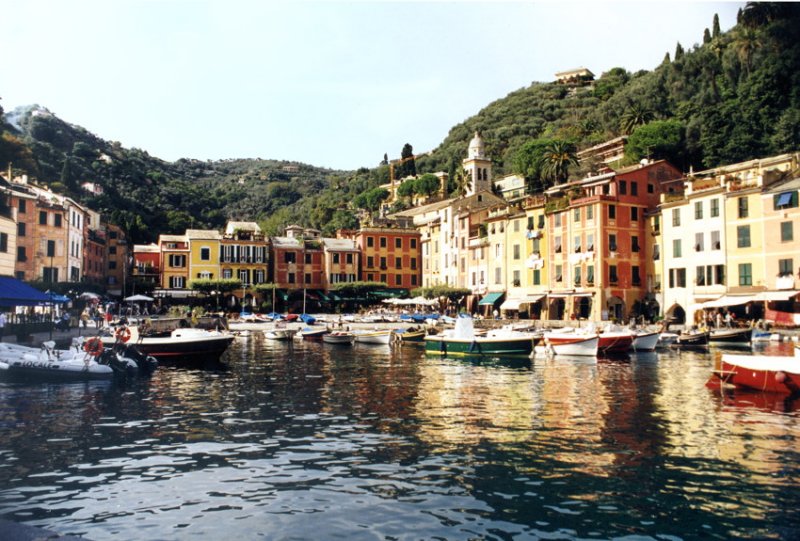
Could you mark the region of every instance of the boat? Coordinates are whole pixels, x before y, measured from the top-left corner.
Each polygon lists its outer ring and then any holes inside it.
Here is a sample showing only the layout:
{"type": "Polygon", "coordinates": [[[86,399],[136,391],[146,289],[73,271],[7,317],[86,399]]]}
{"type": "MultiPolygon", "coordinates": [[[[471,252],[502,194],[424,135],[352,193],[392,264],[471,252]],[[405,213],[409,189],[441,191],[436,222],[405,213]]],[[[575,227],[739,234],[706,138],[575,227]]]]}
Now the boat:
{"type": "Polygon", "coordinates": [[[295,335],[305,340],[313,340],[317,341],[322,340],[323,335],[329,332],[328,329],[323,327],[319,328],[304,327],[295,335]]]}
{"type": "Polygon", "coordinates": [[[78,339],[73,342],[74,347],[67,350],[56,349],[53,340],[43,343],[41,349],[17,344],[0,343],[0,370],[11,376],[42,378],[50,381],[55,380],[111,379],[115,376],[125,376],[151,373],[157,365],[156,360],[126,346],[105,349],[102,343],[97,337],[85,341],[78,339]]]}
{"type": "Polygon", "coordinates": [[[656,331],[650,332],[639,330],[634,332],[634,338],[631,349],[635,351],[654,351],[657,346],[662,334],[656,331]]]}
{"type": "Polygon", "coordinates": [[[374,344],[378,344],[387,345],[391,343],[393,337],[393,333],[389,328],[384,330],[364,331],[354,331],[355,343],[374,344]]]}
{"type": "Polygon", "coordinates": [[[424,336],[426,354],[431,354],[453,356],[531,356],[537,337],[531,333],[526,333],[505,330],[489,332],[482,336],[475,333],[472,318],[466,315],[462,315],[457,318],[455,328],[440,334],[424,336]]]}
{"type": "Polygon", "coordinates": [[[680,347],[703,347],[708,345],[710,333],[707,331],[692,330],[679,333],[674,343],[675,346],[680,347]]]}
{"type": "Polygon", "coordinates": [[[297,332],[297,329],[291,329],[285,328],[283,329],[277,328],[273,329],[265,329],[262,334],[268,339],[278,341],[285,341],[292,340],[297,332]]]}
{"type": "Polygon", "coordinates": [[[317,320],[314,316],[310,315],[311,314],[302,313],[299,317],[300,320],[307,325],[313,325],[317,320]]]}
{"type": "Polygon", "coordinates": [[[546,332],[543,336],[548,352],[555,355],[578,356],[597,356],[600,339],[598,335],[589,336],[580,333],[562,332],[546,332]]]}
{"type": "Polygon", "coordinates": [[[349,331],[333,331],[322,335],[322,341],[329,344],[348,345],[352,345],[355,340],[355,334],[349,331]]]}
{"type": "Polygon", "coordinates": [[[604,330],[598,334],[598,353],[603,354],[607,354],[624,353],[630,350],[634,341],[635,337],[634,333],[626,330],[604,330]]]}
{"type": "Polygon", "coordinates": [[[754,329],[748,327],[744,328],[723,328],[712,330],[709,336],[709,342],[730,345],[739,345],[746,346],[752,343],[754,329]]]}
{"type": "Polygon", "coordinates": [[[396,337],[400,343],[417,343],[415,344],[423,343],[425,337],[428,333],[425,329],[417,328],[408,328],[410,329],[399,330],[394,333],[396,337]]]}
{"type": "Polygon", "coordinates": [[[126,326],[118,328],[112,336],[101,336],[104,345],[111,346],[118,342],[131,343],[143,354],[152,356],[160,361],[218,361],[222,355],[235,338],[233,334],[223,331],[217,331],[194,328],[180,328],[172,330],[168,335],[140,335],[138,326],[126,326]]]}
{"type": "Polygon", "coordinates": [[[676,342],[678,338],[678,334],[669,332],[660,332],[656,345],[656,348],[659,349],[667,348],[671,346],[676,342]]]}
{"type": "Polygon", "coordinates": [[[796,395],[800,395],[800,347],[794,346],[794,356],[745,355],[737,354],[722,354],[714,371],[710,384],[732,385],[736,388],[741,389],[796,395]]]}

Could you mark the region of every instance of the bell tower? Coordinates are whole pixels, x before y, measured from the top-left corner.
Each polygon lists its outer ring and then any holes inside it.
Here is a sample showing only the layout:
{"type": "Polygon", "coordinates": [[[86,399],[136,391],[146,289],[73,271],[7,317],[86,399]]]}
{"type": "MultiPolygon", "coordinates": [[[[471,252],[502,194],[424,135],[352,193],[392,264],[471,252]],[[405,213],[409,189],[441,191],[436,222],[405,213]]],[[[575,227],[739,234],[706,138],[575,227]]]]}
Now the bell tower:
{"type": "Polygon", "coordinates": [[[466,195],[473,195],[478,192],[485,191],[491,191],[492,184],[491,179],[491,161],[486,157],[484,143],[477,130],[469,145],[467,158],[462,161],[463,167],[471,176],[471,185],[466,195]]]}

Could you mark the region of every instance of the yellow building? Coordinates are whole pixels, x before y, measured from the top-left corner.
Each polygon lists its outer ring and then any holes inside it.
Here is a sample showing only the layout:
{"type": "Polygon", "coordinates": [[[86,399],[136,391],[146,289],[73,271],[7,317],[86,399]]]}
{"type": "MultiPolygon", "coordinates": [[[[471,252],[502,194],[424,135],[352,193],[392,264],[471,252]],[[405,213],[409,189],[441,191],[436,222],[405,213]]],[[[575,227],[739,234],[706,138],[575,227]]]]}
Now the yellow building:
{"type": "Polygon", "coordinates": [[[157,293],[163,296],[186,296],[189,273],[189,244],[186,235],[160,235],[158,243],[161,255],[161,285],[162,291],[157,293]]]}
{"type": "Polygon", "coordinates": [[[189,281],[196,279],[219,279],[221,276],[221,265],[220,267],[222,234],[215,230],[202,230],[186,229],[186,236],[189,247],[189,281]]]}

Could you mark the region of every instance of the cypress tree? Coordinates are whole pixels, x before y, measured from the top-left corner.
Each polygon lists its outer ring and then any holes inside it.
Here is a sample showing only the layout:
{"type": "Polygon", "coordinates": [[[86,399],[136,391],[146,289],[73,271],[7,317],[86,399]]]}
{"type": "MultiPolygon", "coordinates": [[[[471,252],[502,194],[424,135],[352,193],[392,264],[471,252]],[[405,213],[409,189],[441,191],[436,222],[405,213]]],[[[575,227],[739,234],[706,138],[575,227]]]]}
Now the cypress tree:
{"type": "Polygon", "coordinates": [[[712,38],[717,38],[721,33],[720,27],[719,18],[718,14],[715,14],[713,19],[712,34],[712,38]]]}

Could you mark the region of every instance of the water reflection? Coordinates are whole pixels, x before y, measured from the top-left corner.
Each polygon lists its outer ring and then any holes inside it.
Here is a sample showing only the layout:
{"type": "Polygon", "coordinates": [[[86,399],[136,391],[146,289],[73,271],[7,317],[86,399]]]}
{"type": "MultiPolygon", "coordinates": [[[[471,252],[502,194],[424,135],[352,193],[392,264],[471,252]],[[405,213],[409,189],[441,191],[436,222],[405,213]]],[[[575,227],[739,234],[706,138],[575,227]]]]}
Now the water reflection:
{"type": "Polygon", "coordinates": [[[419,539],[602,538],[645,535],[649,538],[792,538],[800,534],[800,492],[793,481],[800,471],[795,451],[800,433],[794,408],[756,396],[721,393],[705,388],[713,358],[703,352],[671,352],[595,360],[558,358],[468,360],[428,357],[418,348],[363,347],[339,348],[312,342],[280,343],[254,336],[237,340],[226,355],[227,370],[160,368],[152,378],[122,386],[102,382],[40,385],[0,384],[0,515],[96,539],[253,537],[315,539],[322,537],[419,539]]]}

